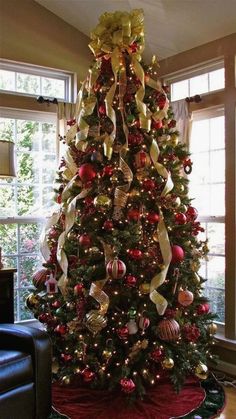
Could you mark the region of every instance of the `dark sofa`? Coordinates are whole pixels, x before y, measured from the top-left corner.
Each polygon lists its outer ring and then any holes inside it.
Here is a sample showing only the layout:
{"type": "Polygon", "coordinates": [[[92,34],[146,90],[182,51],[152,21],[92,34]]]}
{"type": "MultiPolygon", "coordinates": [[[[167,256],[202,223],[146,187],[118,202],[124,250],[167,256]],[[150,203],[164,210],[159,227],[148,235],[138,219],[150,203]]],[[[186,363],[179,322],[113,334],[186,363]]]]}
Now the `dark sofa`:
{"type": "Polygon", "coordinates": [[[12,324],[0,324],[0,419],[46,419],[50,415],[51,405],[51,345],[50,340],[46,332],[30,327],[12,324]]]}

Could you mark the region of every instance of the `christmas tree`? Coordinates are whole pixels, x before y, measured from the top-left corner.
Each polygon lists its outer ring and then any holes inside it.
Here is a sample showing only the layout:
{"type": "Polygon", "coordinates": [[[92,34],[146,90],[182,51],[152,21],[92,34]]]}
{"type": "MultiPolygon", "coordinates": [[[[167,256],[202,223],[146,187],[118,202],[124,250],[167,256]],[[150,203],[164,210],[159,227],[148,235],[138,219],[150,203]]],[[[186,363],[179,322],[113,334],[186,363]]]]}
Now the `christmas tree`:
{"type": "Polygon", "coordinates": [[[176,123],[167,98],[167,89],[157,81],[155,58],[150,66],[145,66],[140,58],[144,48],[143,14],[140,9],[130,12],[104,13],[93,33],[90,45],[95,57],[78,96],[78,119],[68,121],[69,129],[64,141],[66,149],[57,174],[56,198],[59,208],[47,224],[42,249],[45,260],[44,267],[33,276],[34,289],[27,299],[27,306],[33,311],[36,318],[45,325],[53,343],[53,372],[56,378],[66,385],[73,383],[101,389],[117,389],[129,394],[142,396],[148,386],[156,384],[163,374],[168,375],[178,391],[187,376],[192,373],[201,379],[207,378],[207,360],[215,329],[208,303],[201,293],[204,280],[198,273],[201,258],[206,256],[208,244],[197,239],[198,233],[203,230],[197,220],[198,215],[189,198],[187,174],[191,171],[192,163],[185,146],[179,141],[176,123]]]}

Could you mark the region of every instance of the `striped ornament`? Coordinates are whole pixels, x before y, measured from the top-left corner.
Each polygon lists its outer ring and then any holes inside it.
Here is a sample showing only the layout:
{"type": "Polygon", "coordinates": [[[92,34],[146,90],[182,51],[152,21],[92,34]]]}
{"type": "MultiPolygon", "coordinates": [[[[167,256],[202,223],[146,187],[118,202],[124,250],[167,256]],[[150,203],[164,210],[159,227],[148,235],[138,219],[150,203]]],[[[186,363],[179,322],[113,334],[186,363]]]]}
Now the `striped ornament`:
{"type": "Polygon", "coordinates": [[[142,150],[137,153],[136,153],[134,157],[135,161],[135,165],[137,169],[139,169],[144,168],[149,166],[151,162],[150,158],[148,154],[142,150]]]}
{"type": "Polygon", "coordinates": [[[178,339],[179,337],[180,327],[177,321],[173,319],[164,319],[160,321],[157,327],[157,334],[159,338],[165,341],[174,341],[178,339]]]}
{"type": "Polygon", "coordinates": [[[38,289],[44,289],[45,287],[45,283],[47,279],[47,277],[50,273],[49,269],[43,268],[33,274],[32,279],[33,285],[38,289]]]}
{"type": "Polygon", "coordinates": [[[107,274],[112,278],[114,279],[118,279],[123,278],[126,272],[126,267],[124,263],[125,262],[123,262],[117,258],[113,258],[115,259],[109,261],[106,267],[107,274]]]}

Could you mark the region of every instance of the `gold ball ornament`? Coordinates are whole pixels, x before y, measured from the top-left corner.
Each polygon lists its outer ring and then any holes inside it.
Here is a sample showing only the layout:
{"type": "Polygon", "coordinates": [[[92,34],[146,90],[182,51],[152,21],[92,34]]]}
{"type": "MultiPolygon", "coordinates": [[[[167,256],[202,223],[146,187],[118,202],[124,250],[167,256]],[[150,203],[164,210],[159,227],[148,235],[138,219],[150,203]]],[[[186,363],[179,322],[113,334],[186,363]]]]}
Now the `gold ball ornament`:
{"type": "Polygon", "coordinates": [[[176,183],[175,188],[178,194],[179,193],[183,193],[185,189],[184,185],[182,184],[177,184],[176,183]]]}
{"type": "Polygon", "coordinates": [[[56,374],[58,372],[59,368],[59,364],[57,360],[55,358],[52,362],[52,373],[56,374]]]}
{"type": "Polygon", "coordinates": [[[34,309],[38,307],[40,302],[40,298],[36,293],[36,295],[32,293],[28,295],[26,299],[26,306],[30,309],[34,309]]]}
{"type": "Polygon", "coordinates": [[[208,375],[208,367],[204,364],[200,362],[195,369],[195,374],[199,379],[203,380],[207,379],[208,375]]]}
{"type": "Polygon", "coordinates": [[[94,200],[94,206],[98,208],[106,208],[106,209],[110,208],[112,204],[112,200],[106,195],[98,195],[94,200]]]}
{"type": "Polygon", "coordinates": [[[176,147],[178,144],[179,140],[178,135],[173,133],[172,135],[171,133],[171,139],[170,137],[169,143],[171,146],[176,147]]]}
{"type": "Polygon", "coordinates": [[[70,385],[71,381],[70,377],[68,376],[63,376],[61,380],[62,384],[68,386],[66,385],[70,385]]]}
{"type": "Polygon", "coordinates": [[[101,314],[96,310],[91,310],[90,312],[86,314],[85,319],[86,317],[85,324],[85,325],[89,331],[93,333],[94,335],[101,331],[107,324],[107,319],[101,314]]]}
{"type": "Polygon", "coordinates": [[[139,292],[140,290],[141,294],[148,294],[150,291],[150,284],[148,283],[142,283],[139,287],[139,292]]]}
{"type": "Polygon", "coordinates": [[[82,359],[82,358],[84,354],[84,353],[82,349],[77,349],[74,351],[74,355],[75,355],[77,359],[82,359]]]}
{"type": "Polygon", "coordinates": [[[102,356],[106,359],[110,359],[112,355],[112,351],[105,349],[104,351],[103,349],[102,356]]]}
{"type": "Polygon", "coordinates": [[[174,360],[171,358],[165,358],[162,362],[162,367],[165,369],[172,369],[174,366],[174,360]]]}
{"type": "Polygon", "coordinates": [[[191,262],[190,266],[192,270],[192,271],[197,272],[200,268],[200,261],[194,260],[196,261],[192,261],[192,264],[191,262]]]}
{"type": "Polygon", "coordinates": [[[217,328],[217,325],[214,323],[210,323],[212,324],[209,324],[207,328],[210,334],[212,335],[216,334],[218,326],[217,328]]]}

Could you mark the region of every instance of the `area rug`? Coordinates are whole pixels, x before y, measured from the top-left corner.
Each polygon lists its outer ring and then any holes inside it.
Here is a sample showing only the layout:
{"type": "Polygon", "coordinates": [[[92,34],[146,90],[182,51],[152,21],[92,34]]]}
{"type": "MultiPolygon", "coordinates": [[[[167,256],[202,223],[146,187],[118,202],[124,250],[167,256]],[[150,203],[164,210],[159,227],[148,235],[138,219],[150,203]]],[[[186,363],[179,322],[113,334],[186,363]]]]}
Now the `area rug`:
{"type": "Polygon", "coordinates": [[[225,396],[223,388],[216,380],[213,375],[208,378],[208,379],[200,384],[197,380],[193,378],[188,380],[183,390],[177,396],[169,383],[163,383],[150,391],[148,396],[145,401],[136,403],[132,408],[127,405],[122,397],[116,395],[99,391],[93,391],[86,389],[71,389],[62,387],[57,385],[53,385],[53,404],[54,408],[49,419],[127,419],[172,419],[176,418],[193,419],[208,419],[217,417],[223,409],[225,404],[225,396]]]}

